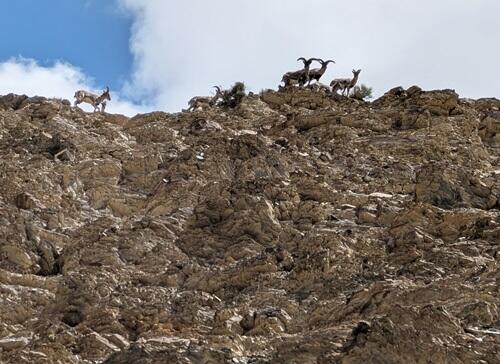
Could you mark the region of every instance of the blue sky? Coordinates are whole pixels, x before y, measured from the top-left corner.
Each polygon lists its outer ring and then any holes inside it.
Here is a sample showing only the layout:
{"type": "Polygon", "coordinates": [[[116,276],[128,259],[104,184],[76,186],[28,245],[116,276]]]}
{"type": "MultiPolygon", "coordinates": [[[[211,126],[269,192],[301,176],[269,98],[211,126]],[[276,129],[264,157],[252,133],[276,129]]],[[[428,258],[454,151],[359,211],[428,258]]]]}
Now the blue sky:
{"type": "Polygon", "coordinates": [[[237,81],[243,81],[251,91],[277,87],[284,73],[300,68],[297,57],[316,57],[336,60],[336,65],[330,65],[322,81],[328,85],[333,78],[351,77],[351,69],[362,69],[359,82],[372,87],[376,97],[395,86],[409,87],[416,84],[425,89],[453,88],[463,97],[500,97],[500,50],[497,46],[500,29],[500,0],[421,0],[414,2],[395,0],[259,0],[245,1],[223,0],[0,0],[0,94],[13,93],[73,99],[74,92],[80,88],[99,93],[106,84],[110,86],[113,98],[106,111],[132,115],[136,113],[159,110],[176,112],[186,107],[190,97],[213,94],[213,84],[228,87],[237,81]]]}
{"type": "Polygon", "coordinates": [[[19,56],[38,60],[41,65],[50,65],[59,60],[78,66],[95,79],[96,85],[108,85],[112,88],[117,89],[121,88],[130,75],[133,60],[129,48],[129,41],[132,22],[132,16],[118,7],[115,0],[3,0],[0,15],[0,34],[4,35],[1,40],[0,49],[0,61],[19,56]]]}

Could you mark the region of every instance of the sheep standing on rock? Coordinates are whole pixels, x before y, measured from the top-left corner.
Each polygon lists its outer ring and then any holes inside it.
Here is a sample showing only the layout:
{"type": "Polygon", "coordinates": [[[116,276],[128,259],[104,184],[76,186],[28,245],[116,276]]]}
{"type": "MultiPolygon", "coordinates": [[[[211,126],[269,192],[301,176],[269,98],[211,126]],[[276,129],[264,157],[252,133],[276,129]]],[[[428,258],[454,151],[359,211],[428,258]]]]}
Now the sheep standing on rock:
{"type": "Polygon", "coordinates": [[[188,107],[187,111],[192,111],[205,106],[214,106],[219,98],[223,96],[223,92],[219,86],[213,86],[216,90],[216,92],[215,96],[211,97],[207,96],[196,96],[190,99],[188,102],[189,107],[188,107]]]}
{"type": "Polygon", "coordinates": [[[79,104],[83,102],[87,103],[93,106],[95,112],[99,109],[99,105],[101,105],[101,112],[104,112],[106,105],[106,100],[110,101],[111,99],[109,87],[107,87],[100,96],[84,90],[79,90],[75,92],[74,96],[75,100],[74,105],[75,107],[79,104]]]}
{"type": "Polygon", "coordinates": [[[342,89],[342,95],[344,96],[346,91],[347,91],[347,95],[346,95],[348,98],[350,90],[355,86],[358,80],[359,73],[361,72],[361,69],[356,70],[352,70],[354,77],[351,79],[335,79],[329,84],[332,88],[332,93],[336,93],[339,89],[342,89]]]}
{"type": "Polygon", "coordinates": [[[297,61],[301,60],[304,64],[304,68],[300,70],[285,73],[282,78],[282,82],[284,83],[284,87],[290,86],[294,82],[298,83],[302,87],[309,79],[309,70],[311,63],[317,58],[310,58],[306,60],[304,57],[301,57],[297,59],[297,61]]]}
{"type": "Polygon", "coordinates": [[[311,85],[310,84],[312,80],[316,80],[318,83],[320,79],[323,76],[326,71],[327,67],[329,63],[335,63],[335,61],[331,60],[324,61],[321,59],[314,59],[317,60],[320,64],[321,62],[321,68],[320,68],[309,70],[307,82],[307,85],[311,85]]]}

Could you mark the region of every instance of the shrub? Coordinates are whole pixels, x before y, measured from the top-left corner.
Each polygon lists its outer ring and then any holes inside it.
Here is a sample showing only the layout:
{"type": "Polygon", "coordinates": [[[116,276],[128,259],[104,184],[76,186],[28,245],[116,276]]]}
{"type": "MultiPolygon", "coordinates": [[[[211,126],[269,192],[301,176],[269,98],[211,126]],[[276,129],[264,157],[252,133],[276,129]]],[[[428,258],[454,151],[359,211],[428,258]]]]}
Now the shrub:
{"type": "Polygon", "coordinates": [[[365,98],[369,99],[372,98],[372,88],[367,86],[363,84],[359,85],[356,85],[353,89],[351,93],[351,97],[360,100],[364,100],[365,98]]]}
{"type": "Polygon", "coordinates": [[[240,104],[242,100],[246,95],[245,88],[245,84],[242,82],[237,82],[228,90],[224,91],[219,104],[223,107],[234,108],[240,104]]]}

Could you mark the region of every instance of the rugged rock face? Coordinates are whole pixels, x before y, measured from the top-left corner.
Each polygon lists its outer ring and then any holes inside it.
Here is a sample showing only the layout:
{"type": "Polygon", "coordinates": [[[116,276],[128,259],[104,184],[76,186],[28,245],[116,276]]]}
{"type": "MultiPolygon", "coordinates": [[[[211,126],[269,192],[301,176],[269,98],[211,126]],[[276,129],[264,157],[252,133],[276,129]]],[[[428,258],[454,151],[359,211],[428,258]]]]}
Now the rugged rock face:
{"type": "Polygon", "coordinates": [[[235,110],[217,109],[175,114],[157,112],[130,118],[106,114],[86,114],[65,101],[10,95],[0,97],[0,363],[490,363],[500,363],[500,165],[500,101],[495,99],[465,100],[450,90],[425,92],[415,87],[393,89],[371,104],[307,90],[268,91],[246,97],[235,110]]]}

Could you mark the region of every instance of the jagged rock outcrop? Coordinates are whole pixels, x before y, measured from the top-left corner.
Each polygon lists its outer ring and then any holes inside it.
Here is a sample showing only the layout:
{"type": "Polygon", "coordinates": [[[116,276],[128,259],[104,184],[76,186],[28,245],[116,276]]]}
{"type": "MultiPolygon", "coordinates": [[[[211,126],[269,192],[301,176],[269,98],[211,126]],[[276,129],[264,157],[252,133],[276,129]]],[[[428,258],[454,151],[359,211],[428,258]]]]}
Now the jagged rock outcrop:
{"type": "Polygon", "coordinates": [[[85,113],[62,100],[12,95],[0,97],[0,360],[4,363],[404,363],[424,362],[489,363],[500,362],[500,234],[499,99],[462,100],[453,90],[424,91],[415,86],[408,89],[394,88],[372,103],[293,88],[247,96],[234,110],[217,108],[178,114],[156,112],[128,118],[118,115],[85,113]]]}

